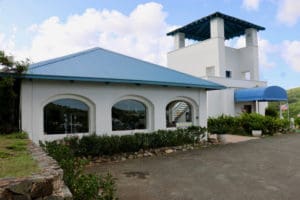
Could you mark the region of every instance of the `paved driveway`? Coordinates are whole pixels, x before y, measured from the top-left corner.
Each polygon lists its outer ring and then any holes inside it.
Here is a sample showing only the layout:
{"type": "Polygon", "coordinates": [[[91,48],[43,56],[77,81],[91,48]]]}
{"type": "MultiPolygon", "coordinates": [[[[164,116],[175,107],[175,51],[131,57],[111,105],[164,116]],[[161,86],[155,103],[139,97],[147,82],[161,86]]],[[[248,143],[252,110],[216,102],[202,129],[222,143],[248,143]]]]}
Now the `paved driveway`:
{"type": "Polygon", "coordinates": [[[265,200],[288,199],[295,200],[300,199],[300,134],[290,134],[288,135],[276,136],[259,140],[254,140],[240,143],[217,146],[200,150],[195,150],[187,152],[181,152],[165,156],[133,160],[129,160],[121,163],[103,164],[88,168],[88,171],[96,173],[104,173],[110,171],[117,179],[118,194],[121,200],[136,200],[140,199],[145,200],[167,200],[176,199],[188,200],[192,199],[199,200],[203,199],[228,200],[234,200],[261,199],[265,200]]]}

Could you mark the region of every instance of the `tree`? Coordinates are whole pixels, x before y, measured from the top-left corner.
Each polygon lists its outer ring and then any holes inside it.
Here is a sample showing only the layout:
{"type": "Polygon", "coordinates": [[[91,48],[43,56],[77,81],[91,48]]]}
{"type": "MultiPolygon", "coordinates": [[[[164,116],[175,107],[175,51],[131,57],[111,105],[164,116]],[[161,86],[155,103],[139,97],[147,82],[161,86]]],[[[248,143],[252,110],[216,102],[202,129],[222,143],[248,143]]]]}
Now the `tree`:
{"type": "Polygon", "coordinates": [[[4,51],[0,51],[0,109],[0,133],[10,133],[19,130],[19,112],[21,77],[22,73],[26,71],[30,62],[27,58],[25,61],[14,61],[14,57],[6,55],[4,51]]]}

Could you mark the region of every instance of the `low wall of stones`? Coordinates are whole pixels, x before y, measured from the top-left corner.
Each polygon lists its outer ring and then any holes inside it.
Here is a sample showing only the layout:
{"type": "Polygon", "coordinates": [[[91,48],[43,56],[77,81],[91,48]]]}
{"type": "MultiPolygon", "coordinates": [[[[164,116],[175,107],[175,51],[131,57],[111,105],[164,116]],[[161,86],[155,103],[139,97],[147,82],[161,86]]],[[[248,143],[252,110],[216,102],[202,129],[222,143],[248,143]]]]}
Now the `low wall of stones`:
{"type": "Polygon", "coordinates": [[[57,200],[68,200],[73,198],[69,190],[65,185],[63,181],[63,170],[58,166],[57,162],[46,154],[40,147],[33,143],[29,143],[29,148],[31,152],[33,157],[38,163],[41,169],[40,173],[33,174],[29,177],[19,178],[8,178],[0,179],[0,200],[12,200],[16,199],[25,200],[35,200],[33,199],[46,200],[54,199],[57,200]]]}

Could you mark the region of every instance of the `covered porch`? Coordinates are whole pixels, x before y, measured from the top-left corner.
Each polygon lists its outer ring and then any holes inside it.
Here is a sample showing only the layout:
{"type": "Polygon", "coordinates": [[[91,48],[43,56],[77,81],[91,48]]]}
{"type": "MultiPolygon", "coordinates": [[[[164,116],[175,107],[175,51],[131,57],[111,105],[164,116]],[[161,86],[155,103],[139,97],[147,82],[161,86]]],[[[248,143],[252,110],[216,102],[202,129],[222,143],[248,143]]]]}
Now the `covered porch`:
{"type": "MultiPolygon", "coordinates": [[[[288,98],[286,90],[278,86],[270,86],[266,87],[259,87],[253,88],[239,89],[235,90],[234,95],[235,104],[236,103],[248,103],[251,105],[255,104],[255,109],[252,109],[257,113],[259,113],[261,104],[263,102],[270,102],[275,101],[284,102],[288,100],[288,98]]],[[[245,112],[248,112],[247,107],[245,107],[245,112]]],[[[263,104],[264,108],[267,104],[263,104]]]]}

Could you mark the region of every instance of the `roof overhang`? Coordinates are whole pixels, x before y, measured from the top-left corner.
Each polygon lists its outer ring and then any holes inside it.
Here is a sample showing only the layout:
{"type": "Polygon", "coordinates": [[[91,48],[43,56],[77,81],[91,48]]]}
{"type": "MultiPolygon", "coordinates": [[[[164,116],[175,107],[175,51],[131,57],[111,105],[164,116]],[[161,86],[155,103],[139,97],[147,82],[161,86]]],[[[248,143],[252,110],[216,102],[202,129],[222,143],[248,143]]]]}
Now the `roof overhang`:
{"type": "Polygon", "coordinates": [[[286,90],[278,86],[270,86],[268,87],[261,87],[245,89],[239,89],[235,91],[234,96],[235,102],[245,102],[262,101],[266,101],[264,102],[271,101],[287,101],[288,99],[287,93],[286,90]]]}
{"type": "Polygon", "coordinates": [[[177,33],[184,33],[186,38],[198,41],[202,41],[210,38],[210,20],[218,17],[224,19],[225,39],[229,39],[240,36],[245,34],[245,30],[251,28],[255,29],[258,31],[265,30],[265,28],[261,26],[230,16],[219,12],[217,12],[202,18],[186,25],[182,27],[167,33],[168,36],[172,36],[176,34],[177,33]]]}
{"type": "Polygon", "coordinates": [[[144,80],[122,79],[103,78],[93,77],[89,77],[67,76],[48,75],[32,74],[22,74],[4,73],[0,73],[0,77],[8,77],[8,76],[20,79],[27,79],[34,80],[32,79],[41,80],[45,80],[66,81],[91,82],[95,82],[109,84],[124,84],[145,85],[161,86],[166,87],[175,87],[196,88],[208,90],[218,90],[225,89],[226,87],[222,85],[213,82],[207,81],[207,83],[211,83],[213,84],[205,85],[191,84],[187,83],[175,82],[166,82],[158,81],[144,80]]]}

